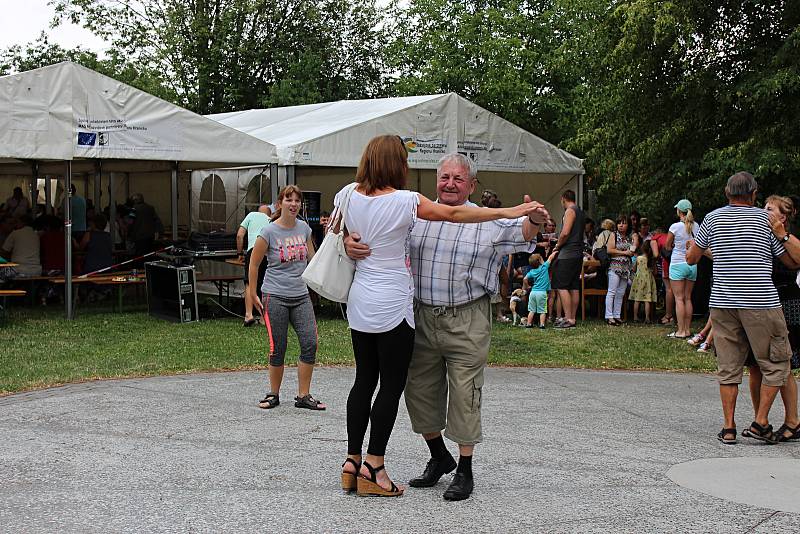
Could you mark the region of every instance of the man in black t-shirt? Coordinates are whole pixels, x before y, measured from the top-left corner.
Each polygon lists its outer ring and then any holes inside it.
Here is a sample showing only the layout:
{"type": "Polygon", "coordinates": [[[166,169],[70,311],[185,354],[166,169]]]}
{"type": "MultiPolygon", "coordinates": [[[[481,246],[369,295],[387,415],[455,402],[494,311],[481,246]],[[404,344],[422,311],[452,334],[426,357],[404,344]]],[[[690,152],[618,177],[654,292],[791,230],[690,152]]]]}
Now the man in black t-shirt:
{"type": "Polygon", "coordinates": [[[555,250],[559,252],[558,259],[554,266],[552,285],[553,289],[558,290],[558,295],[563,307],[565,316],[563,320],[556,323],[555,328],[575,328],[577,309],[580,298],[580,276],[583,260],[584,212],[577,206],[575,192],[571,190],[566,190],[561,197],[561,204],[565,211],[562,224],[562,229],[559,235],[555,250]]]}

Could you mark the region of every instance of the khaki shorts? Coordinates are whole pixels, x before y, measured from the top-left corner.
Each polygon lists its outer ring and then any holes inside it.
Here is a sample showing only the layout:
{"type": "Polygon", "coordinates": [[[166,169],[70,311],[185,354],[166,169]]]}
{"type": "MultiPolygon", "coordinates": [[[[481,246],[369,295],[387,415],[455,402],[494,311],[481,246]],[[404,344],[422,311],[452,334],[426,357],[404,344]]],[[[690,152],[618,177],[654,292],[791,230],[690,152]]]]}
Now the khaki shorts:
{"type": "Polygon", "coordinates": [[[788,333],[782,309],[734,309],[712,308],[710,314],[713,328],[714,342],[718,363],[718,382],[723,385],[738,384],[742,382],[743,367],[751,351],[763,375],[762,384],[777,387],[784,385],[790,371],[791,348],[788,339],[788,333]]]}
{"type": "Polygon", "coordinates": [[[410,364],[405,392],[405,400],[414,432],[424,434],[444,431],[444,436],[460,445],[473,445],[482,441],[481,416],[482,391],[491,335],[491,309],[488,296],[456,308],[437,308],[414,302],[416,328],[414,350],[410,364]]]}

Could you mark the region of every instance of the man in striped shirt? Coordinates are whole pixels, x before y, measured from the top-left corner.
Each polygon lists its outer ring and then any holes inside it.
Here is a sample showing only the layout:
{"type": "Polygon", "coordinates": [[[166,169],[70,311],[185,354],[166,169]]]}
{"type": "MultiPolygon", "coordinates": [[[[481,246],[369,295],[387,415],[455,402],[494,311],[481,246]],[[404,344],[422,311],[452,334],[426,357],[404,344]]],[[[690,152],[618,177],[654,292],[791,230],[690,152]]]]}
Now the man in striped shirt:
{"type": "Polygon", "coordinates": [[[707,248],[713,253],[713,285],[709,304],[718,362],[718,380],[724,418],[723,428],[717,438],[725,444],[736,443],[736,427],[734,418],[738,388],[748,356],[752,355],[762,374],[760,400],[754,422],[742,434],[769,443],[777,443],[778,437],[767,420],[769,411],[779,390],[789,380],[791,351],[788,340],[788,333],[778,295],[772,281],[772,260],[775,256],[792,269],[798,266],[783,247],[786,240],[779,240],[772,233],[768,212],[755,206],[757,183],[750,173],[740,172],[729,178],[725,191],[730,204],[707,214],[686,257],[687,264],[696,264],[707,248]]]}
{"type": "MultiPolygon", "coordinates": [[[[423,436],[432,455],[422,475],[410,481],[412,487],[433,487],[443,475],[456,469],[456,474],[443,496],[447,500],[464,500],[473,492],[472,457],[475,445],[482,440],[481,415],[483,372],[487,362],[491,332],[490,296],[499,291],[499,271],[503,258],[511,253],[530,249],[539,229],[549,216],[543,207],[536,215],[515,220],[500,220],[477,224],[461,224],[437,221],[417,220],[410,235],[410,257],[415,286],[415,344],[405,391],[405,398],[413,430],[423,436]],[[459,445],[458,464],[447,449],[441,433],[459,445]]],[[[437,201],[452,206],[467,204],[477,184],[477,170],[474,162],[464,155],[453,153],[442,157],[437,168],[437,201]]],[[[355,243],[359,236],[353,234],[345,240],[348,256],[359,260],[369,253],[368,244],[355,243]]]]}

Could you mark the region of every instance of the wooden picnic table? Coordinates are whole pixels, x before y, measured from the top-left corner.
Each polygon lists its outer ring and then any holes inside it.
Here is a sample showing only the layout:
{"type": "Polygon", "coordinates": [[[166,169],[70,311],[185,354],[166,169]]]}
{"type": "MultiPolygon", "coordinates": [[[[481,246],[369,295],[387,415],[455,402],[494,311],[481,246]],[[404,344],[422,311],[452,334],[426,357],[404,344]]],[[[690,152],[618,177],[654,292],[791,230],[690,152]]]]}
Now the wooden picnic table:
{"type": "MultiPolygon", "coordinates": [[[[86,277],[72,276],[72,284],[88,283],[92,283],[100,285],[117,286],[117,302],[116,310],[122,311],[123,297],[123,292],[124,286],[131,285],[137,285],[146,283],[146,279],[144,274],[140,274],[134,275],[130,273],[113,273],[111,274],[86,277]]],[[[64,284],[66,280],[65,277],[52,277],[48,281],[58,284],[64,284]]],[[[77,303],[78,292],[74,291],[73,311],[77,303]]]]}
{"type": "Polygon", "coordinates": [[[0,268],[11,267],[16,267],[20,264],[9,262],[3,262],[5,263],[0,263],[0,268]]]}
{"type": "Polygon", "coordinates": [[[242,267],[244,266],[244,258],[242,257],[236,257],[238,258],[234,258],[226,259],[225,262],[226,263],[237,266],[242,267]]]}

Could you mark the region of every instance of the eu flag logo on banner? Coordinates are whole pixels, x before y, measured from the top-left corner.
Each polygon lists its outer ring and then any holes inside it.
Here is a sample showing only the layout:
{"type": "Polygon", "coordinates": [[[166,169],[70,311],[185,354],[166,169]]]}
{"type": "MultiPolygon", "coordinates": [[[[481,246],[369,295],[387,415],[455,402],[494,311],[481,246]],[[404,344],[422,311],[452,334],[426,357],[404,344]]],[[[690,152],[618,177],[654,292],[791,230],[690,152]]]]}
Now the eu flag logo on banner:
{"type": "Polygon", "coordinates": [[[77,141],[78,146],[95,146],[97,137],[97,134],[93,132],[78,132],[78,143],[77,141]]]}

